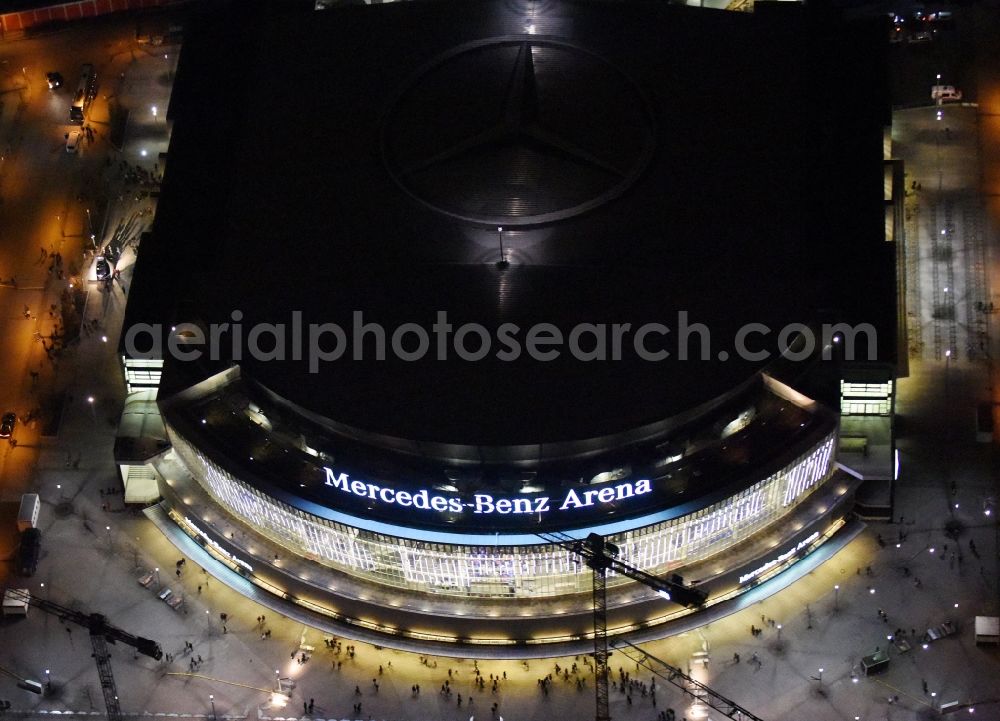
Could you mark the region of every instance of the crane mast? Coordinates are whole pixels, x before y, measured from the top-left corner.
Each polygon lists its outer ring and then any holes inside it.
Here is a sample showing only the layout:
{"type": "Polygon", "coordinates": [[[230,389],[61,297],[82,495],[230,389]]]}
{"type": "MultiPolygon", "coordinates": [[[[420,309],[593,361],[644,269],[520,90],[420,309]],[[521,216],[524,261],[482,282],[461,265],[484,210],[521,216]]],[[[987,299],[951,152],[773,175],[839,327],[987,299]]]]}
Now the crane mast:
{"type": "Polygon", "coordinates": [[[114,644],[119,641],[133,648],[138,652],[157,660],[163,655],[159,644],[154,641],[136,636],[109,624],[105,616],[98,613],[88,614],[68,608],[42,598],[11,589],[14,595],[35,608],[68,622],[76,624],[88,630],[108,715],[109,721],[123,721],[115,680],[113,675],[108,644],[114,644]]]}
{"type": "Polygon", "coordinates": [[[611,570],[641,583],[654,590],[665,599],[682,605],[695,607],[703,605],[707,597],[706,593],[695,588],[684,585],[682,579],[675,575],[668,579],[662,579],[632,566],[619,559],[620,549],[598,534],[592,532],[584,539],[575,539],[562,532],[535,534],[543,539],[581,557],[593,573],[594,663],[596,708],[595,721],[610,721],[607,622],[607,596],[606,591],[607,571],[611,570]]]}

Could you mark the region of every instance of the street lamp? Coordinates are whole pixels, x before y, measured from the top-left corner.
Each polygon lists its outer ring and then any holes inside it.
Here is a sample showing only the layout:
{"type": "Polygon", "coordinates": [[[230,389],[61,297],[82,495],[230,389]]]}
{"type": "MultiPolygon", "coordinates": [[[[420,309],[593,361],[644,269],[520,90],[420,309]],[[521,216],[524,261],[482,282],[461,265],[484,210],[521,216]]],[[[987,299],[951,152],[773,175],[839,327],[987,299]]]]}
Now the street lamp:
{"type": "Polygon", "coordinates": [[[113,550],[112,544],[112,540],[111,531],[110,525],[106,525],[106,534],[108,543],[109,551],[113,550]]]}
{"type": "Polygon", "coordinates": [[[503,229],[502,225],[497,227],[499,242],[499,259],[498,264],[503,266],[506,262],[503,245],[503,229]]]}
{"type": "Polygon", "coordinates": [[[835,595],[835,601],[834,610],[837,611],[839,610],[839,585],[834,585],[835,595]]]}
{"type": "Polygon", "coordinates": [[[777,638],[780,643],[781,637],[781,633],[782,627],[781,623],[776,625],[777,633],[777,638]]]}
{"type": "Polygon", "coordinates": [[[210,612],[207,608],[205,611],[206,616],[206,620],[207,632],[210,637],[211,633],[211,619],[210,612]]]}
{"type": "Polygon", "coordinates": [[[209,698],[211,703],[212,709],[212,715],[213,721],[216,721],[217,717],[216,712],[214,701],[214,695],[210,693],[209,698]]]}
{"type": "Polygon", "coordinates": [[[97,249],[96,239],[96,235],[94,234],[91,215],[91,211],[89,208],[85,208],[88,222],[88,230],[90,237],[95,250],[97,249]]]}
{"type": "Polygon", "coordinates": [[[96,412],[94,406],[95,402],[95,398],[92,396],[88,396],[87,401],[90,407],[94,420],[96,421],[96,412]]]}

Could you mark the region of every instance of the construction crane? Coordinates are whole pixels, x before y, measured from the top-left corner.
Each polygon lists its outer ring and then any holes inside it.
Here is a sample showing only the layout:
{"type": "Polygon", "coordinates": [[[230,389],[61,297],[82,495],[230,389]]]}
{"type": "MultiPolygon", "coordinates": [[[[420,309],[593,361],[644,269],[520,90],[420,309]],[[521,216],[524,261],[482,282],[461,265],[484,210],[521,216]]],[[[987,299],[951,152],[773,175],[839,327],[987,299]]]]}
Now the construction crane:
{"type": "Polygon", "coordinates": [[[74,623],[88,630],[107,710],[109,721],[122,721],[122,715],[115,681],[113,676],[108,645],[119,641],[133,648],[138,652],[157,660],[161,659],[163,654],[159,644],[151,640],[135,636],[123,630],[110,625],[101,613],[85,613],[64,607],[20,590],[9,589],[7,593],[27,603],[31,606],[63,620],[74,623]]]}
{"type": "MultiPolygon", "coordinates": [[[[581,557],[593,573],[594,660],[596,706],[596,721],[610,721],[608,682],[608,662],[606,574],[610,570],[644,584],[666,600],[688,607],[701,607],[708,597],[705,592],[690,586],[685,586],[681,577],[675,573],[668,579],[662,579],[632,566],[619,559],[620,549],[598,534],[592,532],[584,539],[575,539],[564,533],[536,533],[543,539],[581,557]]],[[[726,714],[730,718],[739,721],[759,719],[737,705],[720,696],[674,667],[670,667],[671,683],[678,677],[683,679],[684,685],[677,685],[695,698],[726,714]],[[711,702],[721,698],[717,706],[711,702]],[[696,689],[699,693],[692,693],[690,689],[696,689]]]]}
{"type": "Polygon", "coordinates": [[[679,669],[645,651],[625,640],[620,640],[614,645],[628,658],[676,687],[694,699],[697,704],[715,709],[734,721],[762,721],[761,719],[727,698],[716,692],[704,684],[692,678],[679,669]]]}

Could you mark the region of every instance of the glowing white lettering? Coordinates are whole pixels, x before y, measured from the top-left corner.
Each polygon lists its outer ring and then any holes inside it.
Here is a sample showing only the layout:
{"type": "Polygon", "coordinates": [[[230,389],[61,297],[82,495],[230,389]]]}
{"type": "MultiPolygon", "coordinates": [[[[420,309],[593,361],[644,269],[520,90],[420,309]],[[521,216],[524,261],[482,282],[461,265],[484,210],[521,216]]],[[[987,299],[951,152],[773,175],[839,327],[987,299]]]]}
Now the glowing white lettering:
{"type": "Polygon", "coordinates": [[[801,541],[795,546],[784,552],[775,558],[770,560],[756,569],[739,577],[739,583],[743,584],[763,574],[792,557],[797,552],[806,547],[816,540],[820,536],[818,531],[801,541]]]}
{"type": "MultiPolygon", "coordinates": [[[[487,515],[491,514],[508,515],[540,514],[552,510],[551,498],[547,496],[520,496],[513,498],[497,498],[487,493],[472,494],[471,502],[465,503],[459,496],[433,495],[425,488],[415,492],[401,491],[357,479],[351,479],[348,473],[339,473],[326,466],[325,471],[326,479],[324,485],[341,490],[345,493],[391,505],[435,511],[439,513],[463,514],[469,508],[473,514],[487,515]]],[[[636,481],[595,489],[577,490],[569,489],[557,507],[560,511],[611,503],[651,493],[653,489],[650,479],[640,479],[636,481]]]]}
{"type": "Polygon", "coordinates": [[[187,525],[210,546],[219,554],[252,573],[253,569],[248,563],[235,556],[225,549],[216,541],[209,536],[185,515],[184,520],[187,525]]]}

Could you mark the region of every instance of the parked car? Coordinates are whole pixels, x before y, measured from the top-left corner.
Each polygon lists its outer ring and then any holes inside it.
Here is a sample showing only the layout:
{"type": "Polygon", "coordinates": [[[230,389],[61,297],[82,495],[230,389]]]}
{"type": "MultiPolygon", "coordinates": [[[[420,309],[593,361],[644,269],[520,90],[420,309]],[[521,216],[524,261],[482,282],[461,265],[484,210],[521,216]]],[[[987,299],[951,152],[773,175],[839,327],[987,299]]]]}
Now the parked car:
{"type": "Polygon", "coordinates": [[[102,281],[106,280],[111,277],[112,273],[111,266],[108,261],[104,256],[99,256],[96,261],[96,274],[97,280],[102,281]]]}
{"type": "Polygon", "coordinates": [[[46,74],[49,89],[54,89],[63,86],[63,79],[62,75],[58,72],[49,72],[46,74]]]}
{"type": "Polygon", "coordinates": [[[114,266],[120,258],[121,253],[114,241],[107,243],[102,252],[102,255],[112,267],[114,266]]]}
{"type": "Polygon", "coordinates": [[[82,131],[74,129],[67,134],[65,148],[67,153],[76,153],[78,150],[82,135],[82,131]]]}
{"type": "Polygon", "coordinates": [[[40,554],[41,538],[41,532],[36,528],[30,528],[22,532],[17,555],[17,573],[22,576],[29,577],[35,574],[40,554]]]}
{"type": "Polygon", "coordinates": [[[4,414],[0,420],[0,438],[10,438],[13,433],[17,418],[16,414],[12,412],[9,412],[4,414]]]}

